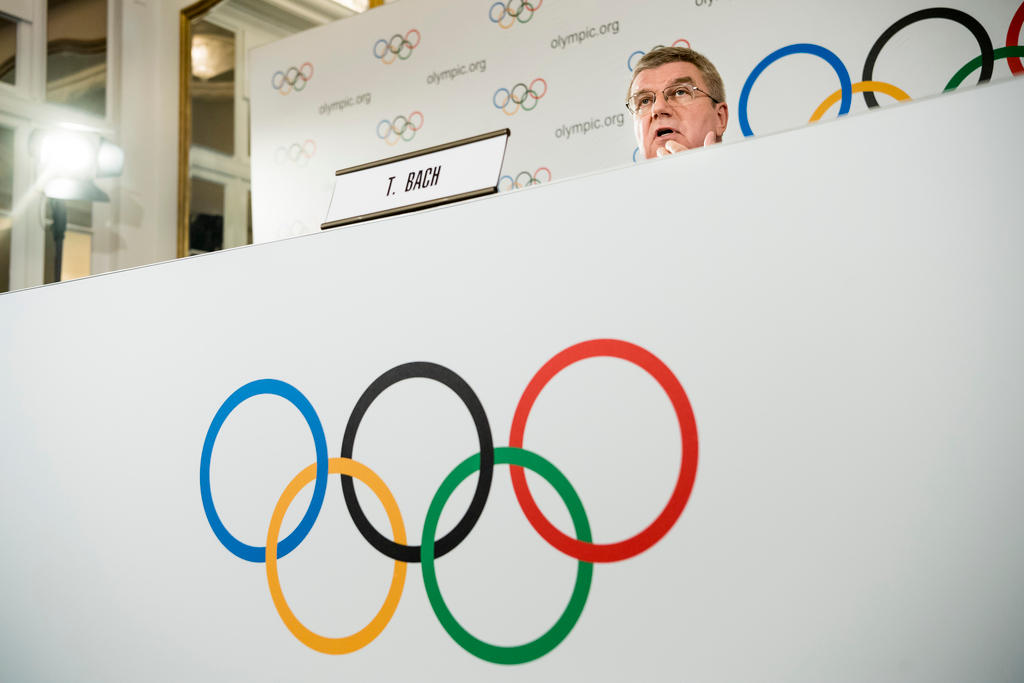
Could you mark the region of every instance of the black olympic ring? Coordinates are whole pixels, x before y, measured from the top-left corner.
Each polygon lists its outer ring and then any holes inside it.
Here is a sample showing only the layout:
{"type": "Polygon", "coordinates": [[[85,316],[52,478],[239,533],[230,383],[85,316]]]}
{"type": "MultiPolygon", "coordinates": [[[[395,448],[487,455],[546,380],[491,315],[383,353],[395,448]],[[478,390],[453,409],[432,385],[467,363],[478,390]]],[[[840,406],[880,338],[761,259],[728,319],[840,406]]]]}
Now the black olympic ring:
{"type": "MultiPolygon", "coordinates": [[[[410,362],[395,367],[379,376],[364,392],[355,405],[345,429],[340,457],[352,459],[354,442],[359,425],[369,406],[388,387],[405,379],[416,378],[432,379],[451,389],[462,401],[472,417],[478,436],[480,448],[480,469],[476,488],[472,500],[463,517],[448,534],[435,542],[435,556],[440,557],[454,549],[467,537],[482,513],[490,491],[494,466],[494,448],[489,423],[482,405],[472,388],[458,375],[446,367],[430,362],[410,362]]],[[[351,476],[339,475],[347,508],[356,526],[365,539],[377,550],[391,559],[408,563],[420,562],[421,547],[396,543],[378,532],[363,513],[357,498],[351,476]]]]}
{"type": "MultiPolygon", "coordinates": [[[[864,65],[862,81],[873,81],[873,71],[877,59],[883,47],[897,32],[910,25],[922,20],[934,18],[948,19],[962,25],[972,33],[981,48],[982,65],[978,83],[989,82],[993,72],[995,58],[992,42],[987,32],[977,19],[959,10],[948,8],[929,8],[909,14],[891,25],[877,40],[869,52],[864,65]]],[[[863,95],[868,108],[875,108],[879,106],[874,93],[865,89],[863,95]]]]}

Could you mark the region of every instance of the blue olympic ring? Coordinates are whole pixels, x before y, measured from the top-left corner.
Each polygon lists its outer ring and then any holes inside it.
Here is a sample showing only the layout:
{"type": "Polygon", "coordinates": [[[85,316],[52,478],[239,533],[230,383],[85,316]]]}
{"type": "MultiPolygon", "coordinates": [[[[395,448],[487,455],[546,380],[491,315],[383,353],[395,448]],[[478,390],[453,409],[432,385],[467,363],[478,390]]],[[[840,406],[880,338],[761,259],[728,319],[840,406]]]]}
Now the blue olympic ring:
{"type": "Polygon", "coordinates": [[[639,147],[635,147],[635,148],[632,154],[632,159],[633,163],[637,163],[637,156],[639,152],[639,147]]]}
{"type": "Polygon", "coordinates": [[[627,59],[627,67],[630,72],[634,71],[634,66],[633,61],[634,57],[638,56],[642,57],[647,53],[642,50],[637,50],[631,53],[627,59]]]}
{"type": "Polygon", "coordinates": [[[200,465],[200,489],[204,510],[211,527],[219,541],[233,554],[241,559],[256,563],[265,562],[266,546],[251,546],[240,541],[228,531],[218,516],[213,502],[210,483],[210,469],[213,447],[222,425],[231,412],[246,399],[263,394],[276,395],[288,401],[298,409],[306,421],[314,440],[316,455],[316,475],[313,494],[307,511],[297,526],[278,546],[277,558],[284,557],[302,542],[312,528],[320,512],[325,496],[328,473],[328,452],[324,430],[319,418],[312,405],[298,389],[283,381],[271,379],[263,379],[253,381],[239,388],[226,399],[213,418],[204,441],[200,465]]]}
{"type": "Polygon", "coordinates": [[[744,136],[752,136],[753,132],[749,125],[747,113],[749,95],[754,83],[760,74],[772,63],[783,57],[795,54],[807,54],[821,58],[830,64],[838,75],[841,87],[841,101],[838,116],[849,113],[852,103],[852,82],[848,71],[837,55],[822,46],[806,43],[798,43],[781,48],[765,57],[754,69],[748,77],[743,87],[738,104],[738,116],[741,129],[744,136]]]}

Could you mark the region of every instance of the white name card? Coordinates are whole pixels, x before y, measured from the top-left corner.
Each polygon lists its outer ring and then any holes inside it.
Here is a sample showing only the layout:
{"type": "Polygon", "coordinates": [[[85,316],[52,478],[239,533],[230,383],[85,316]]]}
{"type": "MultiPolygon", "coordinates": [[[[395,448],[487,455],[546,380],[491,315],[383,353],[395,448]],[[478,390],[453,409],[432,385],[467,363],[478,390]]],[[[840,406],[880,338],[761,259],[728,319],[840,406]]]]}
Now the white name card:
{"type": "Polygon", "coordinates": [[[496,131],[393,157],[337,171],[335,185],[325,221],[320,229],[331,228],[390,215],[412,211],[479,196],[496,193],[506,146],[510,131],[503,129],[496,131]]]}

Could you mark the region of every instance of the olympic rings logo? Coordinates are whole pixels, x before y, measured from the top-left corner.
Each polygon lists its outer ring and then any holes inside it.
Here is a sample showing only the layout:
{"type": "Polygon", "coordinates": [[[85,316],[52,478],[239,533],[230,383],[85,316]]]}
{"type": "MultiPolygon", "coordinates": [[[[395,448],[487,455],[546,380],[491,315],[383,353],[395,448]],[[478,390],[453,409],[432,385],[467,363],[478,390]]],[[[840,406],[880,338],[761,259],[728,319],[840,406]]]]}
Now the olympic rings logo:
{"type": "Polygon", "coordinates": [[[283,95],[287,95],[294,91],[298,92],[303,90],[308,82],[313,77],[314,69],[313,65],[309,62],[305,62],[301,67],[290,67],[285,71],[276,71],[272,77],[272,87],[283,95]]]}
{"type": "Polygon", "coordinates": [[[424,120],[423,113],[415,111],[408,116],[399,115],[390,121],[386,119],[379,121],[376,131],[378,137],[391,145],[397,144],[399,140],[411,141],[414,137],[416,132],[422,127],[424,120]]]}
{"type": "MultiPolygon", "coordinates": [[[[633,72],[637,61],[647,53],[642,50],[636,50],[627,57],[627,67],[630,72],[633,72]]],[[[686,48],[691,48],[691,45],[689,41],[685,39],[678,39],[672,43],[671,47],[675,47],[684,44],[686,48]]],[[[651,50],[661,48],[666,46],[658,45],[651,48],[651,50]]]]}
{"type": "Polygon", "coordinates": [[[546,362],[527,384],[513,415],[508,447],[494,447],[486,413],[474,391],[458,374],[443,366],[427,362],[404,363],[382,374],[361,394],[347,422],[339,457],[329,458],[324,428],[313,406],[300,391],[288,383],[273,379],[256,380],[239,388],[222,403],[207,430],[200,462],[200,491],[206,517],[216,537],[226,549],[240,559],[265,565],[268,587],[275,608],[288,630],[304,645],[327,654],[349,654],[369,644],[383,631],[397,609],[404,587],[408,563],[420,563],[428,600],[443,629],[467,652],[492,663],[521,664],[541,657],[559,645],[578,622],[589,594],[594,563],[623,561],[647,550],[663,538],[682,514],[694,485],[698,459],[698,437],[694,413],[684,389],[669,368],[648,350],[624,341],[598,338],[568,347],[546,362]],[[651,375],[660,385],[671,403],[682,438],[680,469],[668,502],[652,523],[631,537],[612,543],[594,543],[585,509],[571,483],[551,461],[522,447],[527,418],[542,389],[562,370],[579,361],[596,357],[614,357],[633,363],[651,375]],[[568,605],[554,625],[536,639],[523,645],[500,646],[487,643],[470,634],[450,611],[439,589],[435,561],[455,549],[471,532],[486,505],[496,465],[507,465],[516,499],[527,520],[545,541],[577,562],[577,576],[568,605]],[[480,451],[462,461],[445,478],[429,504],[419,545],[408,544],[401,512],[388,487],[371,469],[353,458],[353,447],[360,422],[375,399],[390,386],[409,378],[432,379],[452,390],[468,409],[477,432],[480,451]],[[284,598],[277,564],[303,541],[318,519],[325,496],[329,474],[338,474],[347,508],[357,530],[372,547],[394,561],[391,585],[383,605],[369,625],[352,635],[332,639],[313,632],[299,621],[284,598]],[[237,539],[222,523],[213,500],[210,482],[212,451],[225,420],[244,400],[261,395],[276,395],[290,402],[302,415],[314,439],[315,461],[298,473],[286,487],[271,515],[265,546],[251,546],[237,539]],[[575,536],[564,534],[543,515],[529,490],[524,467],[548,480],[569,509],[575,536]],[[461,482],[479,471],[474,494],[459,523],[440,539],[436,539],[438,522],[447,501],[461,482]],[[391,539],[378,531],[365,515],[356,496],[353,477],[367,484],[383,505],[391,528],[391,539]],[[308,508],[293,531],[280,540],[281,523],[296,495],[312,481],[314,491],[308,508]]]}
{"type": "Polygon", "coordinates": [[[489,13],[489,20],[503,29],[511,28],[516,22],[527,23],[533,18],[534,12],[541,7],[543,0],[537,0],[533,2],[529,0],[510,0],[503,2],[499,1],[490,6],[489,13]]]}
{"type": "Polygon", "coordinates": [[[514,178],[510,175],[505,175],[500,178],[499,183],[499,191],[506,191],[521,188],[550,181],[552,177],[551,171],[546,167],[540,167],[534,172],[522,171],[516,174],[514,178]]]}
{"type": "Polygon", "coordinates": [[[1011,18],[1007,32],[1005,47],[994,48],[990,37],[980,22],[970,15],[960,10],[939,7],[920,10],[907,15],[896,21],[881,34],[869,51],[862,69],[862,80],[854,83],[845,65],[833,52],[819,45],[807,43],[789,45],[774,51],[757,64],[744,83],[738,105],[738,118],[744,136],[754,135],[748,120],[748,102],[753,85],[762,72],[775,61],[792,54],[806,54],[818,57],[827,62],[836,73],[840,88],[825,98],[811,116],[809,122],[818,121],[835,103],[839,101],[839,117],[851,111],[853,93],[862,93],[869,109],[880,106],[874,93],[883,93],[897,100],[910,100],[910,96],[897,86],[874,78],[874,68],[882,49],[901,30],[920,21],[931,19],[945,19],[961,25],[972,34],[979,46],[980,54],[969,61],[953,75],[944,87],[943,92],[954,90],[975,71],[979,71],[978,83],[990,81],[996,59],[1006,59],[1012,73],[1017,76],[1024,72],[1020,57],[1024,55],[1024,47],[1019,44],[1022,25],[1024,21],[1024,1],[1011,18]]]}
{"type": "Polygon", "coordinates": [[[275,161],[278,165],[282,165],[288,162],[302,166],[306,166],[316,153],[316,145],[315,141],[311,139],[307,139],[301,144],[297,143],[293,143],[287,147],[278,147],[275,153],[275,161]]]}
{"type": "Polygon", "coordinates": [[[377,40],[372,49],[373,55],[385,64],[390,64],[399,59],[404,60],[408,59],[421,40],[421,33],[416,29],[410,29],[404,36],[395,33],[390,40],[381,39],[377,40]],[[415,33],[415,43],[412,37],[415,33]]]}
{"type": "Polygon", "coordinates": [[[515,114],[521,109],[525,111],[533,110],[537,105],[540,99],[545,96],[548,87],[546,81],[542,78],[535,78],[529,86],[521,82],[516,84],[511,90],[506,88],[498,88],[492,97],[492,103],[494,107],[503,111],[510,116],[515,114]],[[544,89],[540,90],[538,84],[542,85],[544,89]]]}

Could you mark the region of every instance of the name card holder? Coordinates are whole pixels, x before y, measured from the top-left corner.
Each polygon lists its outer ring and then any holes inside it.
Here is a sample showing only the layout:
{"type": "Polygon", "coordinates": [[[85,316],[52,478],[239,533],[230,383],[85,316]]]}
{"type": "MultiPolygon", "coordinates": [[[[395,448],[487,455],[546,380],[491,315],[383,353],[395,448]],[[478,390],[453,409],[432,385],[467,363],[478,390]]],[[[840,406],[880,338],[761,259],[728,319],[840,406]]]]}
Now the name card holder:
{"type": "Polygon", "coordinates": [[[496,193],[510,129],[502,129],[425,149],[364,164],[337,171],[334,190],[322,230],[496,193]]]}

